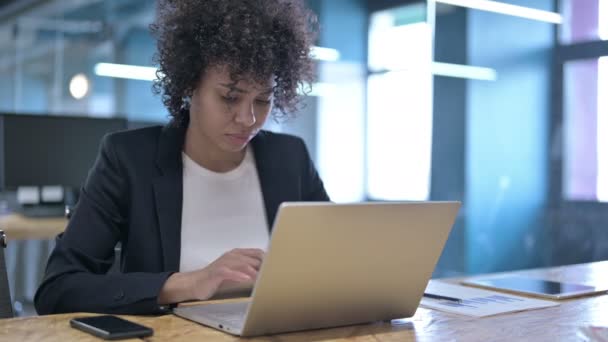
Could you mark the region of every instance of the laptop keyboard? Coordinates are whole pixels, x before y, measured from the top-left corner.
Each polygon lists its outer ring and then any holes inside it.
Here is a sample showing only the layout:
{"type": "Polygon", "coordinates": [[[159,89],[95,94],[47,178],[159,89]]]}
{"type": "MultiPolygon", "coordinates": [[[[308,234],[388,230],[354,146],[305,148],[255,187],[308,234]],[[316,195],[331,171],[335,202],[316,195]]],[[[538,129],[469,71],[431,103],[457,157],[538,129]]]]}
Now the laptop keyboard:
{"type": "Polygon", "coordinates": [[[245,316],[245,312],[235,312],[231,313],[225,312],[212,312],[207,315],[215,320],[229,325],[236,326],[242,326],[244,322],[245,316]]]}
{"type": "Polygon", "coordinates": [[[218,304],[214,304],[199,306],[197,307],[185,308],[185,310],[193,312],[197,316],[199,315],[215,321],[234,326],[239,327],[243,326],[249,303],[249,301],[245,302],[228,303],[218,304]]]}

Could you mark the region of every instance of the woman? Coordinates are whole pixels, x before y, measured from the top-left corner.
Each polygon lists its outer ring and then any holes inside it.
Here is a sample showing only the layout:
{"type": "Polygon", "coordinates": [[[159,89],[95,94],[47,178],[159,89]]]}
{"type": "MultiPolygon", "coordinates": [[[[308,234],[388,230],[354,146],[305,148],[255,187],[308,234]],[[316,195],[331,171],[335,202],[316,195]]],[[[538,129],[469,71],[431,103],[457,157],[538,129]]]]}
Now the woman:
{"type": "Polygon", "coordinates": [[[287,201],[327,201],[328,197],[302,141],[297,138],[260,130],[274,106],[274,116],[294,112],[298,101],[297,90],[312,80],[312,63],[308,55],[313,37],[313,16],[300,2],[293,0],[181,0],[160,2],[157,21],[150,27],[158,40],[159,78],[155,85],[172,117],[170,125],[111,134],[103,139],[98,158],[81,192],[80,198],[66,231],[57,238],[55,248],[49,259],[45,277],[36,294],[35,305],[39,314],[81,311],[132,314],[165,313],[171,304],[189,300],[205,300],[221,292],[252,283],[257,276],[269,238],[269,231],[280,203],[287,201]],[[122,244],[121,273],[109,273],[117,241],[122,244]]]}

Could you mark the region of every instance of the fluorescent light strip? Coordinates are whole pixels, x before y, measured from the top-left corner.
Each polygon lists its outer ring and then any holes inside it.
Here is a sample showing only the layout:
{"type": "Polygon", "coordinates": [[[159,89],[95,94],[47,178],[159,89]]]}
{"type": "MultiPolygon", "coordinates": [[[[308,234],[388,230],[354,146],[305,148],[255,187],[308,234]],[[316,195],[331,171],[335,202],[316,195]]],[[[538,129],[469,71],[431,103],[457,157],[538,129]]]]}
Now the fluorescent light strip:
{"type": "Polygon", "coordinates": [[[459,78],[478,80],[493,81],[497,81],[497,73],[494,69],[490,68],[448,63],[433,62],[431,68],[432,75],[441,76],[459,78]]]}
{"type": "MultiPolygon", "coordinates": [[[[151,81],[156,79],[156,74],[157,68],[131,65],[108,63],[97,63],[94,68],[94,73],[99,76],[138,80],[142,80],[151,81]]],[[[325,83],[316,83],[312,85],[311,91],[307,96],[326,96],[335,91],[336,85],[325,83]]]]}
{"type": "Polygon", "coordinates": [[[156,74],[157,68],[153,67],[138,66],[132,65],[119,64],[109,63],[97,63],[94,68],[94,73],[99,76],[139,80],[151,81],[156,79],[156,74]]]}
{"type": "Polygon", "coordinates": [[[340,53],[339,51],[335,49],[315,46],[312,46],[310,53],[311,58],[318,60],[325,61],[332,61],[330,62],[338,61],[340,58],[340,53]]]}
{"type": "Polygon", "coordinates": [[[608,137],[606,134],[606,127],[608,127],[608,100],[603,96],[608,90],[608,57],[602,57],[598,59],[598,64],[597,103],[597,123],[596,140],[597,146],[596,150],[597,156],[597,171],[596,196],[598,201],[608,202],[608,137]]]}
{"type": "Polygon", "coordinates": [[[562,16],[558,13],[520,6],[503,3],[495,1],[485,0],[434,0],[438,3],[440,3],[486,11],[519,17],[556,24],[562,24],[562,16]]]}
{"type": "MultiPolygon", "coordinates": [[[[138,66],[132,65],[109,63],[97,63],[94,68],[94,73],[99,76],[129,79],[151,81],[156,79],[156,74],[157,68],[153,67],[138,66]]],[[[336,49],[314,46],[311,49],[310,54],[311,58],[323,61],[338,61],[340,58],[340,52],[336,49]]]]}

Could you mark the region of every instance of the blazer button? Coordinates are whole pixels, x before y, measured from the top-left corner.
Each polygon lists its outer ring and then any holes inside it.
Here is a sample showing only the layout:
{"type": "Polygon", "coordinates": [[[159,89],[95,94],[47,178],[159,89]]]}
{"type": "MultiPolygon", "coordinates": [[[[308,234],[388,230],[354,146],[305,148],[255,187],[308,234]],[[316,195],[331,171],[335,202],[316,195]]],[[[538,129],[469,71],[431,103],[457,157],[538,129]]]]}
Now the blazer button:
{"type": "Polygon", "coordinates": [[[124,291],[121,290],[121,291],[114,296],[114,300],[118,301],[123,299],[125,296],[124,291]]]}

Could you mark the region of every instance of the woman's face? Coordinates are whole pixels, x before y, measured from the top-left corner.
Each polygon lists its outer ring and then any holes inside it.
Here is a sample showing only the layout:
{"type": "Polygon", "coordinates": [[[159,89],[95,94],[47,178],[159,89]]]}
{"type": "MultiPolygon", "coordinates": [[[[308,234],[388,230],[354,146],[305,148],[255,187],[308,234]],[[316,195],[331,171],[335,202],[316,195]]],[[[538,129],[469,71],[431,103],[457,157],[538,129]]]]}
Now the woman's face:
{"type": "Polygon", "coordinates": [[[272,108],[273,81],[271,77],[266,84],[255,83],[246,79],[242,79],[235,83],[230,77],[229,69],[225,67],[210,67],[204,74],[198,87],[194,91],[191,99],[190,110],[190,128],[195,130],[205,142],[224,152],[236,152],[241,151],[263,126],[272,108]]]}

